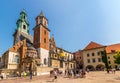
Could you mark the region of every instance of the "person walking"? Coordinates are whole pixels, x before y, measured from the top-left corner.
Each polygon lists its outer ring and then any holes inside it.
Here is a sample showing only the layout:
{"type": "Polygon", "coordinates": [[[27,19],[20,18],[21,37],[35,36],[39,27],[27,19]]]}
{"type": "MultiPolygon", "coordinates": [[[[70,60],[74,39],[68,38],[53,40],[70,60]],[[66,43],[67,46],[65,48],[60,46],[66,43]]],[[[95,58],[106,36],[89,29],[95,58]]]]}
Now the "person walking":
{"type": "Polygon", "coordinates": [[[32,71],[30,71],[30,80],[32,80],[32,75],[33,75],[32,71]]]}
{"type": "Polygon", "coordinates": [[[113,73],[114,75],[116,71],[116,69],[115,68],[112,69],[113,73]]]}
{"type": "Polygon", "coordinates": [[[52,81],[56,80],[57,82],[57,70],[54,70],[53,75],[54,73],[54,79],[52,81]]]}

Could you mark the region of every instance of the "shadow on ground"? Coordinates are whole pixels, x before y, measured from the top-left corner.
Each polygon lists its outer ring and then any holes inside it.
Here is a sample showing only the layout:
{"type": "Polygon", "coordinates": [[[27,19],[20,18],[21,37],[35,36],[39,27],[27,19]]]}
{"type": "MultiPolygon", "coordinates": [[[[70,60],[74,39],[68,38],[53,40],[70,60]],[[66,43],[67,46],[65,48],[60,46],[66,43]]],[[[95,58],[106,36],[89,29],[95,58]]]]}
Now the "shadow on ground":
{"type": "Polygon", "coordinates": [[[55,82],[51,80],[47,80],[49,81],[45,81],[48,82],[55,82]]]}

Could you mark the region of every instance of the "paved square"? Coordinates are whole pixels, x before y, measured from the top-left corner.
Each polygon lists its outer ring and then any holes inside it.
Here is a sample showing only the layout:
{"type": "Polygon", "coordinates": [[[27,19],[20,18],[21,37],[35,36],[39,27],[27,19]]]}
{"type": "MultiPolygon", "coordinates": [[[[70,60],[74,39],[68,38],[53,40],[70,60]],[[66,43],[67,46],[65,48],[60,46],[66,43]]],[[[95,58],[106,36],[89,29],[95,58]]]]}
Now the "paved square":
{"type": "Polygon", "coordinates": [[[86,78],[65,78],[62,76],[58,76],[58,77],[57,81],[52,82],[52,80],[53,78],[48,77],[50,76],[39,76],[33,77],[33,78],[30,82],[29,77],[24,78],[10,79],[12,80],[9,79],[0,81],[0,83],[120,83],[120,71],[116,71],[115,75],[114,73],[113,75],[111,72],[108,74],[107,75],[106,71],[94,71],[96,72],[91,72],[86,75],[86,78]]]}

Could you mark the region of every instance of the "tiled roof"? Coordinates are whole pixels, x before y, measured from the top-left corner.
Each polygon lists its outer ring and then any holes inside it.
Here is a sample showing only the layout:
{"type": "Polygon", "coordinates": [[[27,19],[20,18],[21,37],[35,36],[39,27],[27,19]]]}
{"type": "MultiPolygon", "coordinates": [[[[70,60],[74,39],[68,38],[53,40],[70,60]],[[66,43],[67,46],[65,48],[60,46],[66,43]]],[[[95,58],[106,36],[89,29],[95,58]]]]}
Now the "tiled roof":
{"type": "Polygon", "coordinates": [[[29,35],[22,32],[20,32],[22,36],[23,35],[26,39],[30,40],[31,43],[33,43],[33,37],[29,35]]]}
{"type": "Polygon", "coordinates": [[[120,51],[120,43],[116,44],[108,45],[106,48],[106,52],[109,53],[114,53],[118,51],[119,49],[120,51]]]}
{"type": "Polygon", "coordinates": [[[73,53],[75,55],[79,55],[83,53],[81,52],[83,51],[79,50],[73,53]]]}
{"type": "Polygon", "coordinates": [[[77,57],[78,56],[82,56],[82,51],[78,51],[73,53],[75,57],[76,56],[77,57]]]}
{"type": "Polygon", "coordinates": [[[97,43],[91,41],[83,50],[87,50],[97,48],[102,47],[104,46],[97,43]]]}

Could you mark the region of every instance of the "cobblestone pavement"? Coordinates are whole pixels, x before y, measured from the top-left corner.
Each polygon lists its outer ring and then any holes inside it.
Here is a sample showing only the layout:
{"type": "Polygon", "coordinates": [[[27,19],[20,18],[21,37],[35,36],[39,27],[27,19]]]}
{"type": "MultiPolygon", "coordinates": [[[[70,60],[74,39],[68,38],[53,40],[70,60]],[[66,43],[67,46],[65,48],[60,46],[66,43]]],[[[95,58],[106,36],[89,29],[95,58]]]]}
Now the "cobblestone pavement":
{"type": "Polygon", "coordinates": [[[108,74],[104,71],[96,71],[98,72],[94,71],[96,72],[91,72],[87,74],[86,78],[65,78],[62,76],[58,76],[58,77],[57,81],[53,82],[52,81],[53,78],[49,78],[51,77],[49,75],[39,76],[34,76],[32,80],[30,81],[29,77],[22,78],[12,79],[11,80],[9,79],[4,80],[0,81],[0,83],[120,83],[120,71],[117,71],[116,74],[111,74],[113,73],[108,74]]]}
{"type": "Polygon", "coordinates": [[[26,82],[30,83],[28,82],[33,82],[37,80],[42,80],[50,78],[50,75],[44,75],[40,76],[33,76],[33,77],[32,81],[31,81],[29,76],[25,77],[21,77],[9,79],[0,80],[0,83],[28,83],[26,82]]]}

